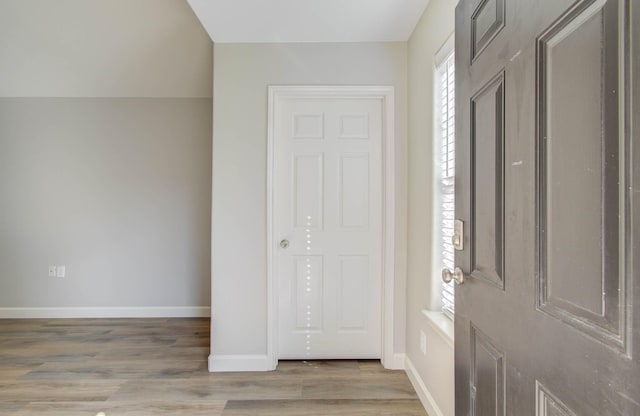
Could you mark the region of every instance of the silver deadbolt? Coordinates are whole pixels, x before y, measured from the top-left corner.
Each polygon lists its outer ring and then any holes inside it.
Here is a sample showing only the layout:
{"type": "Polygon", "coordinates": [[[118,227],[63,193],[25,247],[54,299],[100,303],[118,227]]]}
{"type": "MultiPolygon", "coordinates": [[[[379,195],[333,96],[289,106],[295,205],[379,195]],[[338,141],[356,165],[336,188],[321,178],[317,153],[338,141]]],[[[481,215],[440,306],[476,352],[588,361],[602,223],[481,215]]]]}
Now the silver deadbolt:
{"type": "Polygon", "coordinates": [[[445,283],[449,283],[453,280],[456,284],[460,285],[464,283],[464,273],[460,267],[456,267],[453,272],[447,268],[442,269],[442,279],[445,283]]]}
{"type": "Polygon", "coordinates": [[[280,243],[280,247],[284,249],[288,248],[289,246],[289,241],[285,239],[283,239],[280,243]]]}
{"type": "Polygon", "coordinates": [[[460,251],[464,250],[464,222],[461,220],[454,220],[454,233],[452,237],[452,244],[455,250],[460,251]]]}

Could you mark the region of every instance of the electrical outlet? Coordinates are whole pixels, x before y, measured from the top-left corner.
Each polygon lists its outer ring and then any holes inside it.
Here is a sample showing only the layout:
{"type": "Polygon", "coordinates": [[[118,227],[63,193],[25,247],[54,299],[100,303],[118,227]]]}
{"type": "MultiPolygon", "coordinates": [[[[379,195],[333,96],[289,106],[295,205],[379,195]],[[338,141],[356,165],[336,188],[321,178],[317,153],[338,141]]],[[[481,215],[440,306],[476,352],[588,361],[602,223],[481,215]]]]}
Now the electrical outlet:
{"type": "Polygon", "coordinates": [[[423,355],[426,355],[426,335],[421,329],[420,334],[420,349],[423,355]]]}
{"type": "Polygon", "coordinates": [[[51,277],[56,277],[57,269],[56,271],[56,266],[49,266],[48,271],[48,276],[51,277]]]}
{"type": "Polygon", "coordinates": [[[60,265],[56,267],[56,277],[60,278],[64,278],[66,273],[66,266],[64,265],[60,265]]]}

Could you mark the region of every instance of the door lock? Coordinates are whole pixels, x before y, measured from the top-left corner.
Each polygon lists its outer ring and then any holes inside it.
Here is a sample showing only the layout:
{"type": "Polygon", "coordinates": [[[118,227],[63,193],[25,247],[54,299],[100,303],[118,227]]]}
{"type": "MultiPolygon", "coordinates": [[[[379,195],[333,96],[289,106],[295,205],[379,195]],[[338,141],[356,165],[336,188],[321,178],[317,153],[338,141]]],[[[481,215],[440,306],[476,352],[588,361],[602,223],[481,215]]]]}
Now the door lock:
{"type": "Polygon", "coordinates": [[[452,244],[455,250],[460,251],[464,250],[464,222],[461,220],[454,220],[454,233],[452,237],[452,244]]]}
{"type": "Polygon", "coordinates": [[[289,241],[285,239],[282,239],[280,243],[280,247],[283,249],[285,249],[289,247],[289,241]]]}

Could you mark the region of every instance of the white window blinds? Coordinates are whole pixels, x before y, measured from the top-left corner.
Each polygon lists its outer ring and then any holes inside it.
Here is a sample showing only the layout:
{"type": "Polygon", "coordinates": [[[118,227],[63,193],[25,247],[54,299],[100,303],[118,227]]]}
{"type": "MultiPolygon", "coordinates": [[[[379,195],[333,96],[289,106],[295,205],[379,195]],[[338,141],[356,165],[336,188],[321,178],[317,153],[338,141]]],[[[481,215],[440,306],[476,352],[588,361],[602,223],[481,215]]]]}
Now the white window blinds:
{"type": "MultiPolygon", "coordinates": [[[[442,264],[440,269],[447,268],[451,270],[455,268],[454,258],[455,252],[452,241],[454,227],[455,205],[455,74],[454,55],[453,50],[437,68],[438,80],[438,111],[439,125],[437,138],[440,148],[440,199],[441,203],[440,210],[440,243],[442,264]]],[[[452,317],[454,313],[454,282],[443,283],[442,298],[443,312],[452,317]]]]}

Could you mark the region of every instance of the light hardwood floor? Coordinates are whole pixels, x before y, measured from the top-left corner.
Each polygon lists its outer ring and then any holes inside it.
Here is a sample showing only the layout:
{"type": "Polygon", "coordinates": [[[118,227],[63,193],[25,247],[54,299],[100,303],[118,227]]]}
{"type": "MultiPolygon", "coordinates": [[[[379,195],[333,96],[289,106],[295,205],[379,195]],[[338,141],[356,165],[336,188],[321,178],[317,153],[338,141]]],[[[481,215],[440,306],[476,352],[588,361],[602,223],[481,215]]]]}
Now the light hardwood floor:
{"type": "Polygon", "coordinates": [[[0,415],[15,416],[95,416],[99,411],[109,416],[180,415],[186,416],[295,415],[323,415],[362,416],[368,415],[427,416],[404,372],[384,370],[376,361],[335,361],[281,362],[276,371],[265,373],[207,373],[207,358],[209,351],[209,319],[70,319],[66,320],[0,320],[0,415]]]}

